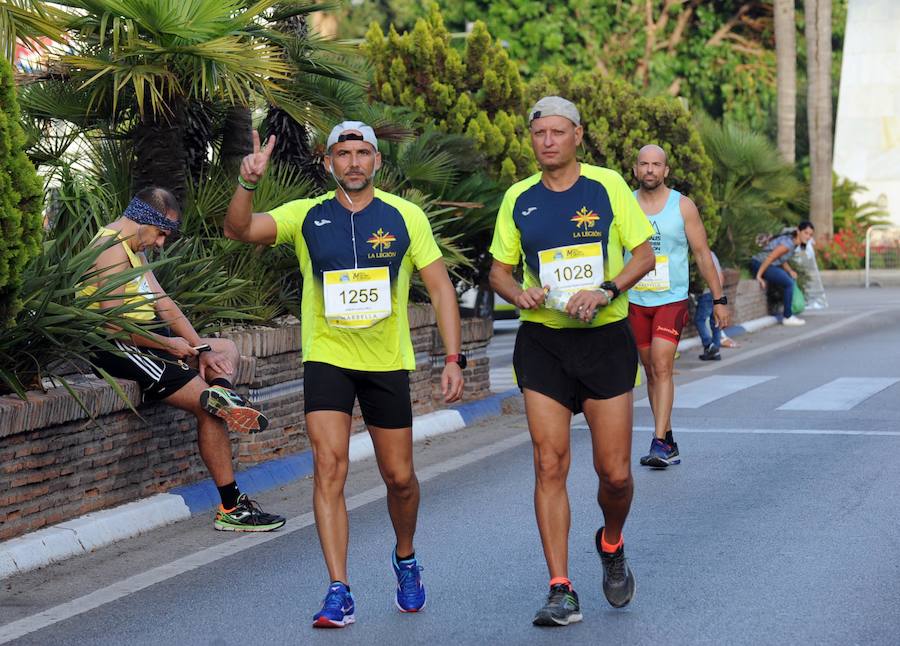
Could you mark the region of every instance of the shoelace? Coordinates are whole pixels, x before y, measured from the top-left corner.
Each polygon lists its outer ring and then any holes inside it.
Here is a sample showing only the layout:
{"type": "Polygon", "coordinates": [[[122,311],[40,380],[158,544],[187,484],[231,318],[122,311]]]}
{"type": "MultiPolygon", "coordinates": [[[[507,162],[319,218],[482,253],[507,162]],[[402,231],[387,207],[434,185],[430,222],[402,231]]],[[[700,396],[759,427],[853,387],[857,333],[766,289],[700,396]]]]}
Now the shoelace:
{"type": "Polygon", "coordinates": [[[561,604],[565,602],[566,598],[570,591],[565,585],[557,584],[551,587],[548,597],[548,605],[557,604],[561,604]]]}
{"type": "Polygon", "coordinates": [[[608,570],[607,570],[609,578],[617,582],[625,579],[625,560],[624,555],[618,552],[614,555],[608,556],[606,560],[608,564],[608,570]]]}
{"type": "Polygon", "coordinates": [[[411,566],[400,565],[399,583],[402,594],[407,595],[413,595],[417,594],[419,585],[419,574],[424,568],[418,565],[411,566]]]}
{"type": "Polygon", "coordinates": [[[339,589],[330,589],[323,602],[323,610],[335,610],[343,613],[344,603],[344,595],[342,590],[338,588],[339,589]]]}

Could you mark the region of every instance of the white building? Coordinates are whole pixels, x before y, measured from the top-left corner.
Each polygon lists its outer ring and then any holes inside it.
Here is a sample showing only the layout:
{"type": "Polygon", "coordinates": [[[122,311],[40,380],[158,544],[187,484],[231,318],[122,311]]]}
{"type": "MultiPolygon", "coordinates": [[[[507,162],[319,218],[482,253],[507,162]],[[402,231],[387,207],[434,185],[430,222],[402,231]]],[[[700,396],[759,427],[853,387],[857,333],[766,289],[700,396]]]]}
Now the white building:
{"type": "Polygon", "coordinates": [[[857,197],[865,201],[874,201],[886,209],[895,224],[900,225],[900,0],[849,0],[836,124],[834,155],[834,169],[838,176],[848,178],[866,187],[867,193],[857,197]]]}

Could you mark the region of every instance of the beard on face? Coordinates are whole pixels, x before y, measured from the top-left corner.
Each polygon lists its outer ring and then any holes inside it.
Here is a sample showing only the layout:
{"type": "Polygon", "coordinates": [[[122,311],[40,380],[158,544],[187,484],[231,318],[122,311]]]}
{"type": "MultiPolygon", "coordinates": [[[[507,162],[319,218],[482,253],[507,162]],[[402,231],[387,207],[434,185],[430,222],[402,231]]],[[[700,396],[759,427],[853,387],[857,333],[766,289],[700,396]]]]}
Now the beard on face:
{"type": "Polygon", "coordinates": [[[641,183],[644,188],[648,190],[652,190],[660,186],[662,179],[658,177],[647,177],[646,175],[641,179],[641,183]]]}
{"type": "Polygon", "coordinates": [[[360,179],[349,180],[345,178],[337,181],[345,191],[360,191],[366,188],[372,180],[372,177],[364,176],[360,179]]]}

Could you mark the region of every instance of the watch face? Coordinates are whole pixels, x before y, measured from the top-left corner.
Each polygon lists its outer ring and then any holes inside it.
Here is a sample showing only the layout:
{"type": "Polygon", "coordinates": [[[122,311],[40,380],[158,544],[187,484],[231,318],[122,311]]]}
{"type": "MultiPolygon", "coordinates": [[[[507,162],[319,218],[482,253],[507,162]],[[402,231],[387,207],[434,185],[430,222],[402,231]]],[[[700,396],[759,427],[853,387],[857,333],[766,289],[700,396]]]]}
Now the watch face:
{"type": "Polygon", "coordinates": [[[467,359],[465,355],[463,354],[459,354],[458,363],[461,369],[465,369],[467,366],[467,359]]]}

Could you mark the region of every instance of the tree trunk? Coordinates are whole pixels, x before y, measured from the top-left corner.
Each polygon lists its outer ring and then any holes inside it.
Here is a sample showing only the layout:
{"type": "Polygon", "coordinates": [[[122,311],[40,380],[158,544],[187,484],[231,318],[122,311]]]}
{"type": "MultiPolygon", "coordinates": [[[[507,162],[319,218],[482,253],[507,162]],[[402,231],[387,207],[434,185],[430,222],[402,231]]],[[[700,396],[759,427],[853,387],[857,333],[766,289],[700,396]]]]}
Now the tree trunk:
{"type": "Polygon", "coordinates": [[[808,109],[811,183],[810,188],[810,219],[815,227],[817,242],[829,242],[833,236],[832,171],[832,139],[831,64],[831,0],[805,0],[805,11],[808,60],[808,109]]]}
{"type": "Polygon", "coordinates": [[[187,157],[184,142],[184,107],[182,102],[177,99],[167,102],[172,113],[164,115],[154,115],[148,112],[136,127],[134,134],[134,145],[135,161],[132,185],[134,192],[150,186],[157,186],[169,190],[183,206],[186,193],[187,157]]]}
{"type": "Polygon", "coordinates": [[[252,135],[253,127],[250,107],[238,104],[228,107],[223,127],[223,140],[220,153],[223,167],[230,172],[236,173],[244,156],[253,152],[253,142],[252,135]]]}
{"type": "Polygon", "coordinates": [[[794,0],[774,0],[774,15],[777,73],[777,147],[782,158],[789,164],[795,163],[796,115],[796,29],[794,0]]]}

